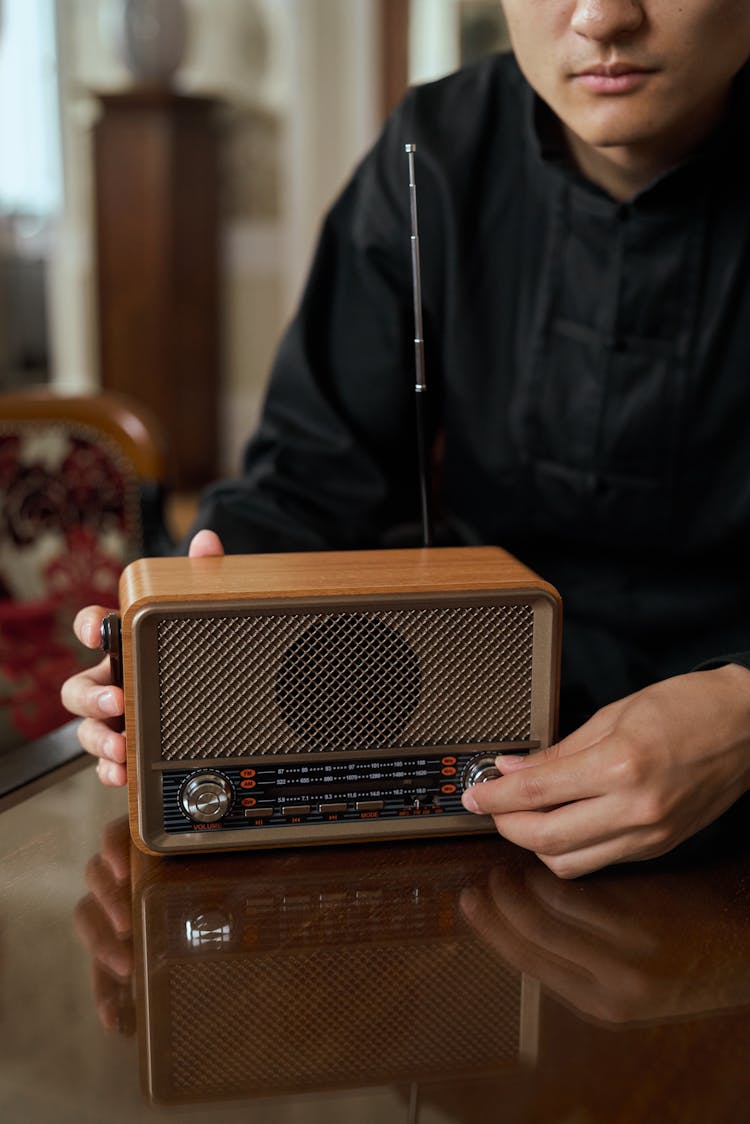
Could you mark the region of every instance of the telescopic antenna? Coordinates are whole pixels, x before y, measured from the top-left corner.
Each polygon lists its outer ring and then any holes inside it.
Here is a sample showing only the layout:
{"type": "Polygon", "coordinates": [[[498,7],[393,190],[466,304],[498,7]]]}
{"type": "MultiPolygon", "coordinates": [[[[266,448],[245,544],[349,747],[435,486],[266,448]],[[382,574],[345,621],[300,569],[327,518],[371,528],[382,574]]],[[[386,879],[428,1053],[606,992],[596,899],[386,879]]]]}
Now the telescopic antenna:
{"type": "Polygon", "coordinates": [[[427,388],[425,376],[421,277],[414,153],[417,145],[409,143],[404,146],[408,158],[411,225],[411,252],[415,339],[415,390],[421,512],[423,546],[428,547],[433,545],[433,529],[431,505],[431,474],[430,449],[427,434],[427,388]]]}

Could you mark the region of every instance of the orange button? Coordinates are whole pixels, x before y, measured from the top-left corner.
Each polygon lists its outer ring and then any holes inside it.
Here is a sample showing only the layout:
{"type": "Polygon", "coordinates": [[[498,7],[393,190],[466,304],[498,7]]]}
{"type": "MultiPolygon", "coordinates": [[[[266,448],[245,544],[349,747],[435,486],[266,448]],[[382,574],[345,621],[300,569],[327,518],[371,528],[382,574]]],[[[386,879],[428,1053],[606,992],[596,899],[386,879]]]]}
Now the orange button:
{"type": "Polygon", "coordinates": [[[254,797],[244,797],[241,802],[243,807],[254,807],[257,803],[257,799],[254,797]]]}
{"type": "Polygon", "coordinates": [[[251,789],[256,787],[256,781],[251,779],[247,779],[240,782],[240,787],[244,789],[251,789]]]}
{"type": "Polygon", "coordinates": [[[456,793],[456,785],[452,784],[445,784],[441,786],[441,791],[443,794],[450,795],[456,793]]]}
{"type": "Polygon", "coordinates": [[[454,756],[446,756],[442,758],[441,763],[446,766],[455,765],[458,759],[454,756]]]}
{"type": "Polygon", "coordinates": [[[246,768],[241,770],[240,775],[243,778],[252,778],[256,776],[256,771],[251,768],[246,768]]]}
{"type": "Polygon", "coordinates": [[[445,766],[441,771],[443,776],[454,776],[456,773],[456,768],[452,766],[445,766]]]}

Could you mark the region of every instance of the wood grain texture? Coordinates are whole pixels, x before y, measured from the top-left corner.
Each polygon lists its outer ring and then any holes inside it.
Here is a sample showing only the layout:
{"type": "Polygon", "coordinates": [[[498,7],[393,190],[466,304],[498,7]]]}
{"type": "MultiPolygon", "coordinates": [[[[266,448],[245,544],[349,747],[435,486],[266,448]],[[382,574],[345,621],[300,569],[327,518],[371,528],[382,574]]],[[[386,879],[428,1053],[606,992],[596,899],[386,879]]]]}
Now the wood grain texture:
{"type": "Polygon", "coordinates": [[[559,596],[549,584],[507,552],[497,547],[451,547],[443,548],[256,555],[233,555],[217,558],[163,558],[138,560],[125,569],[120,585],[120,600],[124,621],[128,623],[136,609],[156,601],[182,602],[198,599],[215,602],[237,597],[245,599],[386,595],[392,593],[411,594],[520,589],[545,592],[559,602],[559,596]]]}

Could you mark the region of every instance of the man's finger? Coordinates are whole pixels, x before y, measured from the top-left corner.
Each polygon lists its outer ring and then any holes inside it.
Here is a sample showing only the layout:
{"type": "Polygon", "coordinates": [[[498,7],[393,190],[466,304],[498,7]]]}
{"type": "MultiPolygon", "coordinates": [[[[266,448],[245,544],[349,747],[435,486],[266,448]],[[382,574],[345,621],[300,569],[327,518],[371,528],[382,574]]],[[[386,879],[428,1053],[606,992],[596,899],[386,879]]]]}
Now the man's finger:
{"type": "Polygon", "coordinates": [[[103,721],[87,718],[78,726],[78,739],[83,748],[91,755],[121,765],[126,762],[126,745],[125,736],[121,733],[113,730],[103,721]]]}
{"type": "Polygon", "coordinates": [[[497,831],[507,840],[535,853],[559,878],[575,878],[616,863],[652,858],[664,854],[684,838],[684,834],[675,836],[666,830],[663,825],[647,822],[640,823],[618,799],[601,796],[564,805],[548,811],[518,811],[492,815],[497,831]]]}
{"type": "Polygon", "coordinates": [[[562,759],[599,745],[611,735],[614,729],[619,704],[615,703],[600,710],[581,726],[559,741],[544,749],[521,756],[510,754],[500,754],[495,760],[501,772],[512,772],[544,763],[562,759]]]}
{"type": "Polygon", "coordinates": [[[205,529],[198,531],[190,542],[188,556],[192,558],[212,557],[223,556],[225,552],[221,540],[217,534],[210,530],[205,529]]]}
{"type": "Polygon", "coordinates": [[[467,810],[482,814],[494,815],[520,811],[550,809],[566,803],[603,795],[607,790],[606,764],[598,751],[559,758],[544,751],[522,765],[514,768],[506,762],[507,773],[501,777],[475,785],[463,794],[462,801],[467,810]]]}
{"type": "Polygon", "coordinates": [[[91,649],[101,648],[101,626],[103,618],[113,611],[103,606],[88,606],[78,612],[73,623],[73,629],[78,640],[91,649]]]}
{"type": "Polygon", "coordinates": [[[100,759],[97,764],[96,771],[98,777],[102,784],[109,787],[124,787],[127,783],[127,769],[125,765],[121,765],[104,759],[100,759]]]}
{"type": "Polygon", "coordinates": [[[62,685],[61,696],[63,706],[74,715],[86,718],[106,719],[122,715],[124,703],[122,689],[111,685],[111,673],[108,657],[96,667],[71,677],[62,685]]]}

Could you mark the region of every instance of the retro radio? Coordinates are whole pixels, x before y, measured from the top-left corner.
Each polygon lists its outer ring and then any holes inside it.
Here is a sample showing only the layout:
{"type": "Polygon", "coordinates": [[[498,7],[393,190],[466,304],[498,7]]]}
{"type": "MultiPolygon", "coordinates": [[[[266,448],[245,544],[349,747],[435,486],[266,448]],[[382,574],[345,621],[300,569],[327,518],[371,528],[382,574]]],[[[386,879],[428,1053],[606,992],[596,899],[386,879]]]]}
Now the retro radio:
{"type": "Polygon", "coordinates": [[[472,832],[492,829],[491,819],[466,813],[460,801],[463,789],[496,774],[495,757],[502,752],[523,753],[548,745],[555,734],[561,606],[556,591],[499,548],[481,547],[138,560],[125,569],[120,586],[121,616],[110,620],[110,650],[118,649],[114,625],[121,634],[132,835],[140,847],[159,854],[472,832]]]}

